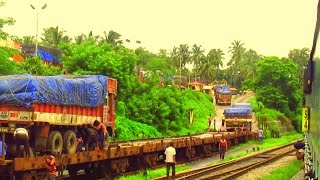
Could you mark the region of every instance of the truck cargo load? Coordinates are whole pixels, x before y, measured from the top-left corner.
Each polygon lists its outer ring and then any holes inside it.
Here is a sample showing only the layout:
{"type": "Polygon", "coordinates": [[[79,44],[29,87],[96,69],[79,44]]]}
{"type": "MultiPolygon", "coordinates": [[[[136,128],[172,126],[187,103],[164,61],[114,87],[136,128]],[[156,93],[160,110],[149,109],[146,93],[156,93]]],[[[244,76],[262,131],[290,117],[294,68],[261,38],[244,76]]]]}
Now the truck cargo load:
{"type": "Polygon", "coordinates": [[[31,103],[38,103],[62,105],[74,105],[88,107],[95,107],[105,103],[106,91],[108,81],[106,76],[98,75],[74,76],[66,76],[62,75],[58,76],[43,76],[21,75],[13,75],[9,76],[0,77],[0,104],[5,105],[22,106],[28,108],[30,107],[31,103]]]}
{"type": "Polygon", "coordinates": [[[243,117],[250,116],[251,114],[251,110],[247,108],[236,108],[232,107],[230,108],[226,108],[224,111],[224,115],[227,117],[232,117],[236,116],[243,117]]]}

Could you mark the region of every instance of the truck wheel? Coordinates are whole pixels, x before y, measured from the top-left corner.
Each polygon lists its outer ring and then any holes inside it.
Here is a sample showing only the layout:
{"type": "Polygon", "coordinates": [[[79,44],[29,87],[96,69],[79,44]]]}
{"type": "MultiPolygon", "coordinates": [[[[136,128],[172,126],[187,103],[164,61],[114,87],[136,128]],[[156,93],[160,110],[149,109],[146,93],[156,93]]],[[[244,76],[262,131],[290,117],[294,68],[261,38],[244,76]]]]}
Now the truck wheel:
{"type": "Polygon", "coordinates": [[[47,143],[47,147],[51,152],[52,153],[62,153],[63,145],[63,141],[61,133],[57,131],[53,131],[51,132],[50,132],[47,143]]]}
{"type": "Polygon", "coordinates": [[[75,132],[73,130],[69,130],[65,132],[63,136],[63,142],[64,152],[69,153],[75,153],[77,148],[77,138],[75,132]]]}

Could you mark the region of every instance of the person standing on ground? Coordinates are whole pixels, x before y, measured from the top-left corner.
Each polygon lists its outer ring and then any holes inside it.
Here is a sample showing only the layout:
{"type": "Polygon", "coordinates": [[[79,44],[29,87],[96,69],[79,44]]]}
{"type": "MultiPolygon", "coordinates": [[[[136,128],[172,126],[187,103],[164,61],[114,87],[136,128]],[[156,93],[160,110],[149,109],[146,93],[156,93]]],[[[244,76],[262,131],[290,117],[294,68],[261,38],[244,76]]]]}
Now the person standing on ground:
{"type": "Polygon", "coordinates": [[[221,159],[223,160],[225,155],[226,149],[227,151],[228,145],[227,141],[224,136],[223,134],[222,137],[219,143],[219,149],[220,159],[221,159]]]}
{"type": "Polygon", "coordinates": [[[208,128],[209,126],[208,131],[210,131],[210,130],[212,127],[211,128],[213,120],[213,119],[211,114],[210,113],[208,120],[208,128]]]}
{"type": "Polygon", "coordinates": [[[261,144],[263,140],[263,131],[260,127],[259,129],[258,132],[258,140],[259,144],[261,144]]]}
{"type": "Polygon", "coordinates": [[[176,151],[174,147],[173,148],[174,143],[172,142],[170,142],[170,146],[166,148],[165,153],[164,153],[166,156],[166,166],[167,178],[169,177],[170,167],[172,168],[172,177],[176,176],[175,175],[175,166],[176,162],[175,159],[176,151]]]}
{"type": "Polygon", "coordinates": [[[26,157],[30,157],[30,150],[29,139],[29,135],[27,129],[23,128],[17,128],[14,132],[13,136],[16,143],[17,148],[16,149],[17,155],[15,156],[20,157],[21,157],[21,153],[20,146],[22,145],[24,146],[24,150],[26,154],[26,157]]]}

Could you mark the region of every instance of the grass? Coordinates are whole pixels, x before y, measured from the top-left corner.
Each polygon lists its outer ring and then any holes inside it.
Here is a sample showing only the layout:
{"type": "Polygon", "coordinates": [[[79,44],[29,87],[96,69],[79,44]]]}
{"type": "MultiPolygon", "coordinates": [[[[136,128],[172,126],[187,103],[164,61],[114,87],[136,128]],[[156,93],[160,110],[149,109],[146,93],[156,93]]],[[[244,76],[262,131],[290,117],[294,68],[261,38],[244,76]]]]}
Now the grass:
{"type": "MultiPolygon", "coordinates": [[[[166,167],[154,170],[148,170],[147,169],[146,174],[142,173],[136,174],[137,175],[123,176],[116,179],[119,180],[147,180],[159,177],[166,175],[166,167]]],[[[191,169],[191,167],[187,165],[180,165],[176,166],[176,173],[179,172],[186,170],[191,169]]],[[[170,170],[170,174],[171,176],[171,172],[170,170]]]]}
{"type": "MultiPolygon", "coordinates": [[[[261,145],[257,145],[256,141],[249,141],[246,143],[240,144],[236,146],[230,147],[231,148],[227,151],[242,149],[246,147],[255,147],[259,146],[260,150],[269,148],[282,145],[289,143],[298,139],[300,139],[304,136],[301,134],[296,134],[298,133],[289,135],[285,136],[281,136],[280,138],[269,138],[265,139],[261,145]]],[[[161,169],[151,170],[147,170],[147,174],[145,175],[141,173],[135,175],[125,176],[116,179],[121,180],[147,180],[163,176],[167,175],[166,174],[166,168],[159,168],[161,169]]],[[[248,149],[235,154],[229,155],[227,155],[223,161],[219,161],[218,163],[222,162],[226,162],[246,155],[254,151],[252,149],[248,149]]],[[[187,165],[177,165],[176,168],[176,172],[180,172],[182,171],[191,169],[191,167],[187,165]]],[[[211,164],[217,164],[217,162],[215,162],[211,164]]],[[[295,174],[298,172],[293,171],[291,171],[296,173],[292,174],[295,174]]]]}
{"type": "Polygon", "coordinates": [[[261,180],[272,180],[276,179],[283,180],[290,180],[292,176],[293,176],[298,173],[301,169],[300,170],[300,166],[302,162],[297,160],[292,162],[287,165],[277,169],[277,170],[271,172],[271,174],[265,177],[261,178],[258,179],[261,180]]]}
{"type": "MultiPolygon", "coordinates": [[[[257,141],[249,141],[246,143],[241,144],[236,146],[231,147],[229,150],[233,150],[242,149],[245,147],[253,147],[249,149],[231,155],[227,155],[223,161],[220,162],[226,162],[240,157],[244,156],[253,152],[253,150],[252,148],[255,147],[259,147],[259,151],[260,150],[271,148],[276,146],[280,146],[286,144],[287,144],[298,139],[304,138],[302,134],[295,133],[290,135],[282,136],[279,138],[270,138],[264,139],[263,144],[260,145],[255,142],[257,141]]],[[[217,162],[215,162],[211,164],[217,164],[217,162]]]]}

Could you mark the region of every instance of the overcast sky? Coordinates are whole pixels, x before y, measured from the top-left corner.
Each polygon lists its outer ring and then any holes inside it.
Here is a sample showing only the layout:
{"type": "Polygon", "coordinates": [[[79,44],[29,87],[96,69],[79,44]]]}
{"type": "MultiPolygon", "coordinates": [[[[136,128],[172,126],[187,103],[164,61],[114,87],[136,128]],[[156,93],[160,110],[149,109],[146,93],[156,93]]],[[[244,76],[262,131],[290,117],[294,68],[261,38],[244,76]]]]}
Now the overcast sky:
{"type": "Polygon", "coordinates": [[[102,35],[104,31],[114,30],[122,35],[122,39],[130,39],[131,43],[126,45],[132,47],[139,46],[133,42],[137,40],[141,40],[141,46],[156,53],[162,48],[171,51],[173,47],[185,43],[190,45],[197,44],[202,45],[207,51],[214,48],[220,48],[226,53],[233,40],[240,40],[245,43],[245,47],[252,49],[263,55],[287,56],[290,49],[307,47],[311,48],[316,16],[317,0],[112,0],[4,0],[6,5],[0,8],[0,17],[13,17],[16,21],[15,25],[5,29],[9,34],[18,36],[29,35],[35,35],[36,29],[36,11],[29,6],[30,3],[39,8],[47,2],[47,8],[39,12],[39,29],[41,33],[43,28],[57,26],[66,31],[70,37],[83,33],[87,34],[91,29],[95,35],[102,35]]]}

